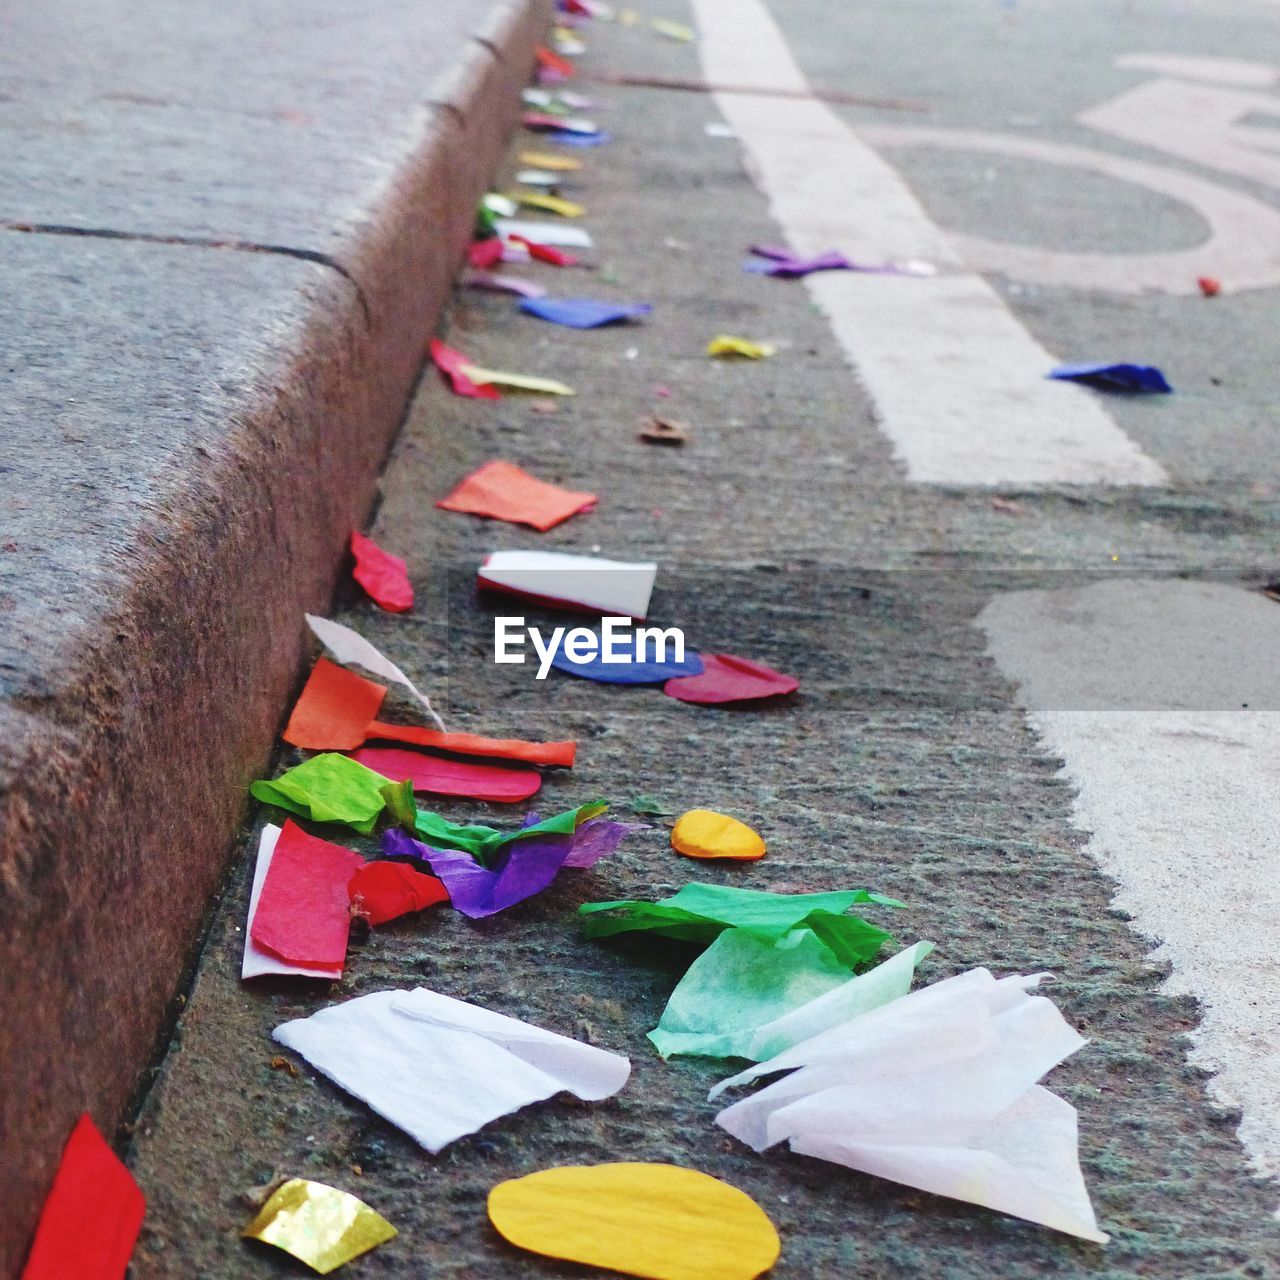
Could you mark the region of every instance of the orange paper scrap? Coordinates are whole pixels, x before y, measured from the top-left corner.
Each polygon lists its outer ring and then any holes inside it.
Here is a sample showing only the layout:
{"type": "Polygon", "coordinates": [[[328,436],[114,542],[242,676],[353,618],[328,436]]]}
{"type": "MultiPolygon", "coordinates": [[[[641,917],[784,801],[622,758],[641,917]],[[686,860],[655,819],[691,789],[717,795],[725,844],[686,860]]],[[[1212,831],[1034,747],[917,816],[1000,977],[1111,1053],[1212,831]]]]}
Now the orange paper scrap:
{"type": "Polygon", "coordinates": [[[366,741],[367,729],[380,710],[387,691],[385,687],[322,658],[318,659],[296,704],[283,734],[284,741],[303,749],[318,751],[353,750],[366,741]]]}
{"type": "Polygon", "coordinates": [[[465,478],[450,494],[436,503],[438,508],[528,525],[543,532],[581,512],[591,509],[599,499],[594,494],[568,490],[540,480],[510,463],[492,460],[465,478]]]}
{"type": "Polygon", "coordinates": [[[576,742],[571,740],[540,743],[516,739],[500,739],[462,732],[445,732],[418,726],[399,725],[375,721],[368,726],[366,738],[404,742],[459,754],[508,759],[547,766],[573,767],[576,753],[576,742]]]}

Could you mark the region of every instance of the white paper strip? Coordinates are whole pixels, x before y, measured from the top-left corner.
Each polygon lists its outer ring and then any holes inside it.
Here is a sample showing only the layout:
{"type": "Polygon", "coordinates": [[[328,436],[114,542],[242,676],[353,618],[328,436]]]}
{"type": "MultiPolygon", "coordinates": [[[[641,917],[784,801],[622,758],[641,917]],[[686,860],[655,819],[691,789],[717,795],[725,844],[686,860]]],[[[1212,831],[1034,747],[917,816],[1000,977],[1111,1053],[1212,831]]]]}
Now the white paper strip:
{"type": "Polygon", "coordinates": [[[326,1008],[309,1017],[282,1024],[272,1035],[278,1043],[302,1055],[322,1073],[410,1135],[432,1153],[501,1116],[566,1090],[585,1101],[598,1101],[619,1092],[630,1075],[629,1059],[462,1001],[420,988],[412,991],[382,991],[326,1008]]]}
{"type": "Polygon", "coordinates": [[[536,244],[573,248],[592,248],[593,242],[590,233],[579,227],[554,223],[498,218],[495,223],[495,229],[504,239],[514,235],[520,236],[536,244]]]}
{"type": "Polygon", "coordinates": [[[555,604],[574,606],[605,615],[642,619],[646,617],[657,570],[654,562],[623,562],[594,557],[552,552],[513,550],[492,552],[477,572],[481,585],[555,604]]]}
{"type": "Polygon", "coordinates": [[[313,632],[335,659],[343,665],[359,665],[374,674],[404,686],[417,698],[433,721],[442,732],[446,731],[444,723],[434,710],[427,696],[420,691],[404,673],[369,642],[352,629],[328,619],[305,613],[305,618],[313,632]]]}

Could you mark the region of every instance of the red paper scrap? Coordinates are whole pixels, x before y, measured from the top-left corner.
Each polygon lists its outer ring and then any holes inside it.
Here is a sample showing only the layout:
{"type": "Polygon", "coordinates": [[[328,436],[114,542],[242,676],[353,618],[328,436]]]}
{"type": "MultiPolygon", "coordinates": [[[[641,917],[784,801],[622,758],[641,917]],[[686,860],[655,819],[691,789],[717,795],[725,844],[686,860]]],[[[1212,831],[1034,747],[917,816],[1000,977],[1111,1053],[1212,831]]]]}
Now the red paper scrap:
{"type": "Polygon", "coordinates": [[[364,865],[348,883],[348,893],[353,915],[367,919],[371,925],[377,926],[403,915],[423,910],[429,906],[449,900],[449,894],[442,881],[403,864],[391,862],[375,862],[364,865]]]}
{"type": "Polygon", "coordinates": [[[566,78],[572,77],[574,73],[573,64],[567,59],[540,45],[536,51],[536,57],[539,65],[543,68],[553,71],[566,78]]]}
{"type": "Polygon", "coordinates": [[[507,238],[514,243],[522,244],[527,250],[531,258],[562,267],[570,267],[578,264],[579,258],[556,247],[540,244],[519,235],[512,235],[507,238]]]}
{"type": "Polygon", "coordinates": [[[1203,295],[1207,297],[1219,296],[1221,289],[1221,282],[1215,278],[1206,276],[1197,278],[1197,283],[1203,295]]]}
{"type": "Polygon", "coordinates": [[[350,750],[362,745],[367,736],[367,728],[380,711],[387,689],[323,658],[318,659],[298,699],[282,736],[286,742],[303,749],[317,751],[350,750]]]}
{"type": "Polygon", "coordinates": [[[416,791],[508,803],[523,801],[538,792],[543,777],[537,770],[512,768],[456,760],[409,749],[392,747],[365,747],[353,754],[359,763],[396,782],[411,780],[416,791]]]}
{"type": "Polygon", "coordinates": [[[145,1212],[145,1197],[125,1165],[118,1159],[88,1115],[83,1114],[71,1132],[42,1212],[21,1280],[123,1280],[145,1212]]]}
{"type": "Polygon", "coordinates": [[[374,720],[368,727],[365,740],[378,739],[405,742],[459,754],[511,759],[533,764],[571,768],[576,760],[576,741],[561,741],[538,743],[517,739],[498,739],[462,732],[444,732],[426,727],[391,724],[374,720]]]}
{"type": "Polygon", "coordinates": [[[594,507],[598,499],[594,494],[569,490],[541,481],[514,465],[503,461],[494,461],[486,464],[467,477],[448,495],[436,503],[439,508],[529,525],[543,532],[579,513],[594,507]]]}
{"type": "Polygon", "coordinates": [[[344,967],[350,919],[347,885],[364,861],[355,851],[312,837],[290,820],[285,823],[274,852],[251,927],[251,937],[289,963],[309,967],[332,968],[339,977],[344,967]]]}
{"type": "Polygon", "coordinates": [[[474,241],[468,248],[468,260],[471,266],[480,269],[492,268],[502,261],[503,253],[503,246],[501,238],[496,236],[482,240],[474,241]]]}
{"type": "Polygon", "coordinates": [[[798,679],[779,672],[763,664],[730,655],[703,653],[701,654],[704,668],[701,674],[668,680],[664,686],[664,694],[685,702],[704,705],[753,700],[795,692],[799,685],[798,679]]]}
{"type": "Polygon", "coordinates": [[[357,531],[353,531],[351,537],[351,550],[355,559],[354,578],[378,606],[389,612],[400,613],[413,608],[414,596],[405,561],[391,554],[357,531]]]}
{"type": "Polygon", "coordinates": [[[430,343],[430,353],[433,361],[448,380],[455,394],[471,398],[497,400],[502,397],[493,386],[474,384],[465,371],[474,365],[466,356],[433,338],[430,343]]]}

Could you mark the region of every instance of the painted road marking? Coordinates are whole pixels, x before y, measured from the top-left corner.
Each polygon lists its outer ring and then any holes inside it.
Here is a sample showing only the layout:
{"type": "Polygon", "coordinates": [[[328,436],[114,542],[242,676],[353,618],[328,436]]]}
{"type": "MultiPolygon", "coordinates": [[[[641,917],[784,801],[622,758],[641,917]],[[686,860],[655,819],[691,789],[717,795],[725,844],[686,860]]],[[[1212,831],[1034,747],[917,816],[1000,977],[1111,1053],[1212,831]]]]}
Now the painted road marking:
{"type": "Polygon", "coordinates": [[[924,279],[825,272],[805,281],[872,399],[879,421],[912,481],[944,485],[1053,484],[1159,485],[1168,482],[1164,470],[1119,429],[1096,397],[1083,389],[1045,380],[1045,372],[1059,362],[1036,341],[987,283],[968,267],[950,238],[932,222],[900,176],[829,109],[817,101],[762,0],[693,0],[705,77],[713,83],[780,89],[802,95],[794,98],[717,92],[716,103],[739,137],[749,166],[793,248],[805,254],[835,248],[856,259],[929,259],[942,269],[937,277],[924,279]]]}
{"type": "Polygon", "coordinates": [[[1159,942],[1155,955],[1173,964],[1167,990],[1195,995],[1204,1005],[1204,1020],[1193,1036],[1193,1060],[1216,1073],[1209,1087],[1214,1097],[1243,1111],[1239,1134],[1254,1167],[1265,1176],[1280,1175],[1280,823],[1280,687],[1280,605],[1235,587],[1212,583],[1122,580],[1071,590],[1016,592],[996,598],[979,617],[999,668],[1020,686],[1020,696],[1047,750],[1065,760],[1064,772],[1078,790],[1073,822],[1089,835],[1088,850],[1119,886],[1116,903],[1134,916],[1134,928],[1159,942]]]}
{"type": "MultiPolygon", "coordinates": [[[[1192,207],[1209,225],[1210,237],[1190,249],[1144,254],[1072,253],[1008,244],[952,232],[951,240],[976,269],[1003,273],[1020,280],[1052,286],[1098,289],[1121,294],[1157,292],[1175,296],[1199,295],[1198,276],[1211,276],[1220,280],[1224,292],[1280,286],[1280,213],[1257,199],[1181,171],[1086,148],[966,130],[878,126],[860,129],[861,136],[880,147],[920,146],[995,154],[1096,173],[1156,191],[1192,207]]],[[[1193,100],[1203,92],[1203,85],[1179,85],[1179,92],[1193,100]]],[[[1170,149],[1193,158],[1194,145],[1184,140],[1170,149]]],[[[1104,107],[1077,117],[1084,123],[1095,124],[1104,107]]],[[[1155,117],[1154,137],[1169,127],[1167,118],[1155,117]]],[[[1280,177],[1279,159],[1270,161],[1280,177]]]]}

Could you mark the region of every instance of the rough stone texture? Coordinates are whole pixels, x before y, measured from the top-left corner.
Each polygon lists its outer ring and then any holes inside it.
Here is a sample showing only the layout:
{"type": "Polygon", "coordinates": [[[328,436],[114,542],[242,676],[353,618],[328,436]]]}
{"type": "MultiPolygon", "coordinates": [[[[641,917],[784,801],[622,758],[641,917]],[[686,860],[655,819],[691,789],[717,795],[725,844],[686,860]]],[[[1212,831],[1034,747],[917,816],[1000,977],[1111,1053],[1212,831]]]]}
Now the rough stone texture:
{"type": "Polygon", "coordinates": [[[322,0],[304,12],[286,5],[59,4],[6,11],[0,73],[0,259],[7,303],[0,317],[0,744],[0,1154],[0,1276],[16,1273],[65,1136],[83,1109],[111,1134],[152,1053],[244,807],[246,782],[260,771],[302,656],[301,610],[326,608],[347,533],[366,516],[377,474],[472,223],[474,205],[504,141],[550,7],[544,0],[476,0],[445,6],[322,0]]]}
{"type": "MultiPolygon", "coordinates": [[[[1137,495],[1082,491],[1020,495],[1021,515],[993,508],[990,495],[904,487],[864,396],[802,288],[741,273],[742,246],[779,237],[731,142],[703,136],[714,109],[697,95],[594,89],[617,136],[565,190],[588,206],[599,272],[567,277],[537,266],[518,269],[559,292],[656,303],[643,325],[579,334],[517,314],[509,298],[460,294],[446,337],[484,364],[565,378],[580,394],[545,414],[520,395],[489,404],[451,397],[434,375],[425,380],[386,476],[374,536],[410,561],[419,600],[412,614],[390,617],[349,595],[337,616],[369,637],[431,694],[452,728],[580,739],[579,767],[549,776],[535,804],[543,814],[604,795],[620,812],[637,793],[653,793],[672,814],[707,806],[746,820],[770,842],[767,858],[749,866],[691,865],[670,852],[662,825],[513,911],[475,924],[439,908],[355,941],[343,982],[238,981],[252,838],[213,930],[161,1079],[141,1112],[131,1162],[152,1203],[134,1269],[141,1280],[189,1272],[214,1280],[294,1275],[278,1253],[239,1241],[248,1190],[282,1174],[315,1177],[359,1194],[400,1227],[401,1236],[357,1264],[367,1277],[574,1277],[584,1272],[507,1248],[485,1221],[485,1194],[496,1181],[558,1163],[654,1158],[705,1169],[756,1196],[784,1237],[778,1278],[990,1280],[1250,1280],[1280,1274],[1274,1190],[1249,1178],[1231,1117],[1212,1109],[1182,1040],[1198,1016],[1191,1001],[1166,997],[1146,943],[1109,906],[1111,894],[1069,823],[1071,793],[1029,733],[972,620],[997,591],[1069,583],[1124,566],[1265,567],[1274,553],[1275,497],[1234,488],[1137,495]],[[891,922],[902,939],[936,939],[927,981],[975,965],[1058,974],[1050,994],[1092,1042],[1047,1081],[1080,1109],[1084,1170],[1111,1244],[1105,1251],[1017,1221],[777,1151],[759,1157],[714,1127],[706,1089],[725,1072],[696,1059],[659,1063],[646,1040],[688,955],[580,941],[573,914],[581,901],[666,894],[694,877],[793,892],[869,884],[910,902],[891,922]],[[631,1055],[635,1074],[618,1098],[590,1107],[559,1099],[496,1123],[433,1157],[310,1069],[272,1070],[272,1027],[356,994],[418,983],[631,1055]],[[755,655],[803,678],[800,696],[777,707],[739,711],[683,706],[653,690],[614,688],[492,663],[492,602],[477,602],[472,575],[485,551],[530,545],[660,561],[653,620],[683,625],[698,645],[755,655]],[[601,494],[599,509],[545,534],[437,511],[430,505],[472,467],[503,457],[550,481],[601,494]],[[702,349],[721,330],[782,344],[777,358],[753,364],[708,361],[702,349]],[[677,451],[638,444],[635,427],[652,410],[690,423],[692,443],[677,451]]],[[[643,28],[596,28],[586,65],[692,75],[692,54],[643,28]]],[[[446,817],[516,824],[524,810],[442,800],[446,817]]],[[[336,827],[326,837],[369,849],[336,827]]],[[[397,715],[417,718],[397,693],[397,715]]]]}

